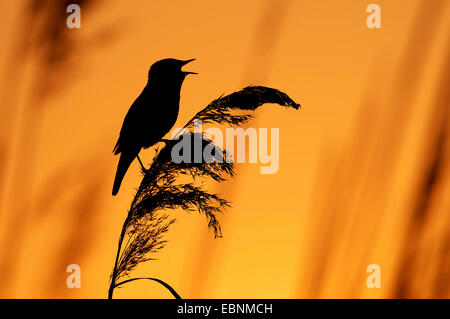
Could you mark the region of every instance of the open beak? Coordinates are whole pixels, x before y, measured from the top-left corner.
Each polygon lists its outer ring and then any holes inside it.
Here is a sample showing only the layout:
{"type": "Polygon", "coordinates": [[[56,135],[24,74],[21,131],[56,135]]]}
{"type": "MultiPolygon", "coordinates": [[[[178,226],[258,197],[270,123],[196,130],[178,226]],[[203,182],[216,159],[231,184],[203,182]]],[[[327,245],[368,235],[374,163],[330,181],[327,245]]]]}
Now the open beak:
{"type": "MultiPolygon", "coordinates": [[[[197,59],[188,59],[190,60],[186,60],[182,62],[182,66],[186,64],[195,60],[197,59]]],[[[182,71],[183,73],[187,75],[190,74],[197,74],[199,73],[187,71],[182,71]]]]}
{"type": "Polygon", "coordinates": [[[182,61],[182,65],[184,65],[197,59],[190,59],[188,60],[182,61]]]}

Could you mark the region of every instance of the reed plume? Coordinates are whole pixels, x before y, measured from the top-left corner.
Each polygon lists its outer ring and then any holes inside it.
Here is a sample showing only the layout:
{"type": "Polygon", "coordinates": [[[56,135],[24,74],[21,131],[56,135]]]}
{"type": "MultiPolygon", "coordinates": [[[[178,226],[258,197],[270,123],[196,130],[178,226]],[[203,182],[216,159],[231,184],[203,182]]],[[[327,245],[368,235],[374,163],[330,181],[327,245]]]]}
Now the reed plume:
{"type": "MultiPolygon", "coordinates": [[[[139,264],[154,259],[150,257],[165,247],[166,242],[164,235],[175,220],[167,215],[167,210],[180,208],[188,212],[196,211],[206,216],[209,228],[213,231],[215,237],[222,237],[220,224],[216,216],[231,204],[228,201],[202,187],[203,183],[208,180],[221,182],[234,175],[234,163],[228,159],[230,155],[226,150],[219,147],[205,134],[194,132],[194,124],[196,120],[200,120],[204,123],[226,124],[232,126],[237,126],[246,122],[252,117],[252,112],[262,105],[268,103],[273,103],[297,109],[301,106],[296,103],[286,94],[276,89],[259,86],[252,86],[214,100],[202,110],[196,114],[172,140],[166,141],[166,145],[157,152],[149,169],[143,172],[143,178],[131,205],[121,231],[115,263],[111,277],[108,298],[112,298],[114,289],[128,282],[144,279],[152,280],[159,283],[169,290],[175,298],[181,298],[171,286],[158,278],[128,278],[132,270],[139,264]],[[192,160],[179,163],[175,163],[172,159],[172,150],[181,138],[191,138],[195,141],[190,145],[201,145],[202,159],[200,163],[192,160]],[[211,158],[205,158],[203,154],[206,147],[210,150],[211,158]],[[128,238],[124,247],[123,244],[124,238],[128,238]]],[[[192,148],[190,153],[193,157],[196,150],[192,148]]]]}

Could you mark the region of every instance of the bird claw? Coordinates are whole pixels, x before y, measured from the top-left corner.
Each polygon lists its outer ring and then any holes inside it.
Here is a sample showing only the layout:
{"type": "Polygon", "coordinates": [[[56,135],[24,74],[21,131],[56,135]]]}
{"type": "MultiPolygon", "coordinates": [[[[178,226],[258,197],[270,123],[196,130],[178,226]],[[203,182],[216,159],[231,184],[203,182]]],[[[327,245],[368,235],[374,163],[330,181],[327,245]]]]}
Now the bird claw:
{"type": "Polygon", "coordinates": [[[141,171],[145,174],[149,173],[150,169],[151,168],[147,169],[141,164],[141,171]]]}

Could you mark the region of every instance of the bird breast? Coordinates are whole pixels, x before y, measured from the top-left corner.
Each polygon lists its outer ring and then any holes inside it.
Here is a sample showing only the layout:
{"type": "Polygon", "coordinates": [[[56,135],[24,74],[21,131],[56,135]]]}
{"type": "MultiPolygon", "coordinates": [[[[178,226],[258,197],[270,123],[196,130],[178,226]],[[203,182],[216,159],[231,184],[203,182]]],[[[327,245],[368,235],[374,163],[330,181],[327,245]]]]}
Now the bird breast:
{"type": "Polygon", "coordinates": [[[147,148],[153,145],[163,138],[170,130],[174,125],[178,117],[180,94],[179,90],[177,91],[160,90],[157,92],[152,92],[152,98],[148,99],[149,103],[148,102],[145,108],[147,113],[143,119],[146,123],[143,133],[143,147],[147,148]]]}

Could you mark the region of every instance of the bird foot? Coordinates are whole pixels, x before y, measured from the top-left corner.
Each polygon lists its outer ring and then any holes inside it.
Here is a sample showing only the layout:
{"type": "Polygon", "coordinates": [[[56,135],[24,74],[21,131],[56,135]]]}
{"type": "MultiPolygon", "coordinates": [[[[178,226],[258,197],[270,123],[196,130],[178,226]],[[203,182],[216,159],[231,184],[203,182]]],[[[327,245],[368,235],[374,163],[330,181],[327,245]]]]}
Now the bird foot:
{"type": "Polygon", "coordinates": [[[150,170],[151,169],[146,169],[143,164],[138,155],[137,158],[141,166],[141,169],[144,174],[147,174],[150,170]]]}

